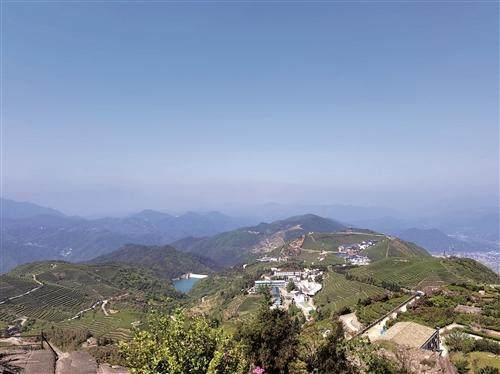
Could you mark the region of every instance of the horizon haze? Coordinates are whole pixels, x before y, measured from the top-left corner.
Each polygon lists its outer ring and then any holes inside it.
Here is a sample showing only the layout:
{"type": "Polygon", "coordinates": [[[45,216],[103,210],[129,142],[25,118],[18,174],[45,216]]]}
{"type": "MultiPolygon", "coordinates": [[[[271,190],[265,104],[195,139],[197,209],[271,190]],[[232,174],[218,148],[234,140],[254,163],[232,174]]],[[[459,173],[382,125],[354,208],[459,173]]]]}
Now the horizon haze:
{"type": "Polygon", "coordinates": [[[50,206],[68,214],[89,215],[124,214],[146,208],[169,211],[238,209],[273,202],[288,205],[329,205],[382,206],[413,216],[432,214],[436,212],[499,206],[498,57],[498,3],[390,3],[376,4],[316,3],[312,4],[192,3],[105,3],[38,3],[8,2],[3,5],[4,30],[3,197],[50,206]]]}

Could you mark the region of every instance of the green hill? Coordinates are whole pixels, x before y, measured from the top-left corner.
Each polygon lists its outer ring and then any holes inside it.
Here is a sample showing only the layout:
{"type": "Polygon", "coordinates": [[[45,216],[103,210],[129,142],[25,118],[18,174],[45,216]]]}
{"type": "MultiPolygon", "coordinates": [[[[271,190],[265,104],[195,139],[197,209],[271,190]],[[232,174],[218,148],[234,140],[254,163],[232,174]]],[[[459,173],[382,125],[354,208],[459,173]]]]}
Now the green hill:
{"type": "Polygon", "coordinates": [[[7,274],[0,276],[0,290],[4,291],[0,303],[0,321],[5,325],[12,324],[16,319],[26,318],[29,322],[24,329],[36,329],[45,328],[53,324],[70,328],[85,328],[98,334],[113,337],[125,337],[132,329],[131,322],[141,320],[147,308],[148,301],[159,302],[168,298],[178,299],[183,297],[167,282],[157,278],[150,272],[130,266],[114,264],[97,265],[75,264],[58,261],[29,263],[18,267],[7,274]],[[101,304],[106,300],[106,314],[101,304]]]}
{"type": "Polygon", "coordinates": [[[395,258],[430,257],[431,255],[424,249],[412,243],[403,241],[401,239],[392,237],[387,237],[373,245],[369,247],[362,252],[365,255],[372,261],[377,261],[389,258],[395,258]]]}
{"type": "Polygon", "coordinates": [[[170,246],[148,246],[131,244],[113,252],[96,258],[89,262],[96,264],[113,263],[121,263],[128,264],[149,269],[155,276],[165,279],[172,279],[189,272],[206,274],[211,272],[218,267],[213,261],[194,254],[186,253],[181,252],[170,246]]]}
{"type": "Polygon", "coordinates": [[[350,245],[363,242],[364,241],[373,241],[377,242],[385,238],[385,235],[373,232],[365,232],[356,229],[356,231],[352,230],[344,230],[340,232],[332,233],[328,233],[314,232],[306,234],[302,248],[321,251],[337,251],[339,246],[344,245],[350,245]]]}
{"type": "Polygon", "coordinates": [[[305,235],[304,241],[302,248],[310,250],[337,252],[340,245],[352,245],[370,241],[375,243],[361,252],[369,258],[372,262],[392,257],[414,257],[431,256],[426,250],[412,243],[403,241],[399,238],[391,237],[382,234],[367,230],[359,229],[350,229],[332,233],[311,232],[305,235]]]}
{"type": "Polygon", "coordinates": [[[378,318],[409,297],[401,288],[423,289],[427,286],[437,286],[449,284],[453,282],[498,283],[498,277],[487,268],[474,260],[453,258],[449,259],[435,258],[417,245],[377,233],[357,230],[347,230],[342,232],[330,233],[310,232],[304,235],[304,240],[300,248],[292,244],[301,242],[296,240],[287,243],[269,252],[273,257],[288,252],[288,262],[251,263],[244,269],[235,267],[212,275],[196,284],[188,295],[192,311],[216,317],[229,329],[236,328],[238,322],[246,319],[255,311],[259,302],[259,296],[247,294],[246,290],[265,272],[269,274],[271,267],[320,267],[324,270],[323,289],[313,298],[317,308],[316,321],[323,325],[333,313],[337,313],[345,307],[359,310],[360,315],[365,323],[378,318]],[[363,241],[377,242],[362,252],[373,261],[368,265],[358,266],[342,264],[343,260],[335,254],[339,245],[357,244],[363,241]],[[369,308],[360,306],[360,300],[371,300],[369,308]],[[319,261],[319,257],[323,257],[323,261],[319,261]]]}
{"type": "Polygon", "coordinates": [[[437,258],[429,256],[421,256],[423,257],[403,258],[396,257],[384,259],[374,262],[367,266],[357,267],[348,272],[359,280],[365,280],[372,279],[378,282],[384,281],[398,284],[401,286],[421,289],[427,286],[438,286],[455,282],[492,283],[499,283],[499,276],[485,266],[474,260],[462,258],[437,258]]]}
{"type": "Polygon", "coordinates": [[[250,260],[261,253],[268,252],[278,247],[283,245],[288,241],[310,232],[335,232],[346,228],[345,226],[335,221],[310,214],[306,215],[298,216],[270,223],[262,223],[258,225],[250,227],[246,227],[223,233],[207,238],[188,238],[172,243],[173,246],[181,250],[197,254],[211,259],[222,266],[230,266],[250,260]]]}

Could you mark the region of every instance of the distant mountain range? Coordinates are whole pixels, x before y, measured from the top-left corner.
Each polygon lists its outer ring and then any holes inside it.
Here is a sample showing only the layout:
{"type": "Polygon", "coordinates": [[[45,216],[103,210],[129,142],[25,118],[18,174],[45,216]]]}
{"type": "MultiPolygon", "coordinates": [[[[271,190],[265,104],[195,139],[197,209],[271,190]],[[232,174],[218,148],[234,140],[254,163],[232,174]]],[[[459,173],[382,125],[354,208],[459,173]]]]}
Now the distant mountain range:
{"type": "Polygon", "coordinates": [[[475,243],[471,241],[465,241],[454,238],[437,229],[428,229],[410,228],[397,233],[397,236],[403,239],[417,244],[425,248],[434,253],[441,254],[445,252],[449,254],[480,250],[485,247],[484,243],[475,243]]]}
{"type": "MultiPolygon", "coordinates": [[[[75,216],[68,216],[56,210],[27,202],[19,202],[3,199],[3,216],[2,237],[3,255],[0,264],[0,271],[5,272],[18,265],[29,262],[50,259],[76,262],[85,261],[113,252],[127,244],[162,246],[169,244],[181,251],[192,253],[209,259],[218,266],[229,266],[246,261],[289,240],[311,231],[320,232],[333,232],[342,230],[349,226],[364,227],[395,236],[417,244],[434,253],[450,252],[455,253],[474,251],[499,250],[495,230],[498,218],[494,210],[478,210],[469,217],[463,212],[451,218],[437,217],[423,219],[405,220],[389,216],[376,218],[375,208],[329,205],[308,207],[332,217],[337,209],[345,224],[313,214],[298,215],[268,223],[251,226],[256,221],[248,218],[235,218],[219,212],[198,213],[190,212],[176,216],[153,210],[145,210],[123,218],[110,217],[95,219],[86,219],[75,216]],[[353,221],[347,219],[363,216],[367,219],[353,221]]],[[[284,206],[277,204],[265,204],[261,214],[280,216],[289,211],[299,211],[305,207],[284,206]]],[[[382,209],[379,213],[392,213],[382,209]]]]}
{"type": "Polygon", "coordinates": [[[312,214],[337,220],[344,222],[352,222],[364,219],[376,219],[387,216],[398,216],[399,212],[390,208],[375,206],[362,206],[339,204],[281,204],[274,202],[236,209],[228,209],[223,212],[231,215],[251,217],[259,222],[268,222],[306,214],[312,214]]]}
{"type": "Polygon", "coordinates": [[[22,263],[48,259],[57,259],[71,261],[87,261],[97,256],[111,252],[129,243],[152,245],[163,245],[188,236],[204,237],[231,230],[249,223],[248,220],[228,216],[217,212],[201,213],[190,212],[177,216],[150,210],[146,210],[124,218],[105,218],[89,220],[78,217],[70,217],[53,209],[43,207],[30,203],[21,203],[3,199],[4,208],[2,232],[3,257],[0,266],[0,271],[4,272],[22,263]]]}
{"type": "Polygon", "coordinates": [[[2,213],[4,218],[15,219],[20,219],[27,218],[39,215],[64,216],[64,214],[52,208],[44,207],[28,202],[19,202],[8,199],[1,198],[2,209],[2,213]]]}
{"type": "Polygon", "coordinates": [[[426,217],[415,219],[402,219],[391,216],[350,221],[353,224],[359,227],[368,227],[377,231],[398,236],[404,239],[411,240],[435,252],[441,252],[445,249],[452,249],[458,252],[500,250],[500,213],[498,208],[491,208],[468,211],[461,211],[444,215],[426,217]]]}
{"type": "Polygon", "coordinates": [[[311,214],[307,214],[269,223],[261,223],[255,226],[241,228],[231,231],[218,234],[211,237],[203,238],[188,237],[172,243],[175,248],[207,257],[219,264],[223,266],[231,266],[249,260],[252,256],[256,256],[274,249],[290,240],[298,237],[309,232],[326,232],[330,233],[342,230],[347,227],[336,221],[311,214]]]}

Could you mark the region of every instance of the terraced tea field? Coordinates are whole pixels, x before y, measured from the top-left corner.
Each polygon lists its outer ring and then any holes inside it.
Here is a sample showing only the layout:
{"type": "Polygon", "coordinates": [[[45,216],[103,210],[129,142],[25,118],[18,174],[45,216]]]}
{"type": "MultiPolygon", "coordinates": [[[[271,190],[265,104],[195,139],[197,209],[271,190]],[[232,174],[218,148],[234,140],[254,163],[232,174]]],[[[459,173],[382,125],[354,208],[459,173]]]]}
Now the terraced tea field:
{"type": "Polygon", "coordinates": [[[402,295],[404,296],[397,297],[384,301],[375,302],[369,305],[365,306],[361,306],[356,309],[356,314],[360,322],[366,325],[371,323],[385,315],[395,308],[399,305],[408,300],[412,296],[406,295],[402,295]]]}
{"type": "Polygon", "coordinates": [[[347,280],[343,275],[333,272],[329,272],[324,276],[323,288],[314,298],[315,305],[321,309],[325,316],[329,316],[332,312],[336,312],[345,306],[354,306],[359,299],[363,299],[375,295],[382,295],[387,291],[384,289],[376,286],[355,281],[347,280]]]}
{"type": "Polygon", "coordinates": [[[0,315],[14,315],[18,317],[25,316],[29,318],[47,321],[61,321],[65,319],[73,317],[76,313],[83,309],[90,307],[96,300],[90,298],[85,294],[77,290],[55,285],[43,285],[41,288],[27,295],[9,301],[0,305],[0,315]]]}
{"type": "Polygon", "coordinates": [[[2,275],[0,278],[0,301],[22,294],[36,287],[38,285],[34,281],[30,281],[21,279],[16,277],[6,276],[8,275],[2,275]]]}
{"type": "Polygon", "coordinates": [[[437,286],[454,282],[465,281],[482,281],[492,283],[498,281],[498,277],[478,263],[467,259],[442,259],[431,257],[414,258],[406,259],[391,258],[375,262],[367,266],[350,270],[350,274],[361,277],[371,277],[378,281],[386,281],[396,283],[402,286],[417,288],[423,288],[427,286],[437,286]]]}
{"type": "Polygon", "coordinates": [[[95,312],[85,313],[81,318],[70,321],[64,321],[57,324],[58,327],[72,329],[84,329],[90,331],[95,336],[105,336],[118,341],[128,339],[131,335],[134,328],[132,323],[143,320],[144,315],[140,313],[125,310],[121,311],[115,315],[109,316],[104,315],[98,307],[95,312]]]}
{"type": "Polygon", "coordinates": [[[354,269],[350,271],[351,274],[362,277],[371,277],[378,281],[386,281],[396,283],[402,286],[411,287],[424,287],[427,285],[438,285],[457,281],[460,279],[445,269],[437,259],[431,258],[405,259],[388,259],[376,262],[368,266],[354,269]]]}

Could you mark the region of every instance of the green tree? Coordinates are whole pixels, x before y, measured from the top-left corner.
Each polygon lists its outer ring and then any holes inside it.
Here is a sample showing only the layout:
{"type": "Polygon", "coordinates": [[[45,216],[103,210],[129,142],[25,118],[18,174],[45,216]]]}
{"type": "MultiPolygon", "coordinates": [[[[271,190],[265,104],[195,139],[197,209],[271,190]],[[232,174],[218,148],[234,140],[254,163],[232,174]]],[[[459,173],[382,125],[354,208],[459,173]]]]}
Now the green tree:
{"type": "Polygon", "coordinates": [[[210,327],[208,321],[202,317],[187,317],[182,311],[177,311],[172,316],[155,312],[151,315],[146,329],[138,332],[129,343],[120,342],[120,351],[125,361],[125,365],[131,368],[132,373],[142,374],[151,373],[167,373],[171,374],[192,373],[245,373],[248,367],[245,362],[241,345],[229,343],[228,338],[223,338],[221,330],[210,327]]]}
{"type": "Polygon", "coordinates": [[[242,345],[231,337],[223,338],[208,367],[207,374],[244,373],[248,372],[249,365],[244,355],[244,351],[242,345]]]}
{"type": "Polygon", "coordinates": [[[475,343],[474,339],[469,337],[465,334],[459,331],[454,331],[446,337],[446,344],[450,351],[454,352],[457,351],[464,353],[471,352],[474,348],[475,343]]]}
{"type": "Polygon", "coordinates": [[[291,280],[290,280],[287,285],[286,288],[287,292],[290,292],[296,289],[296,287],[295,283],[291,280]]]}
{"type": "Polygon", "coordinates": [[[257,314],[250,323],[241,325],[236,337],[245,346],[247,358],[253,364],[264,368],[265,373],[290,373],[290,366],[297,356],[298,340],[298,335],[300,328],[300,324],[285,311],[278,309],[271,309],[266,304],[262,304],[257,314]]]}
{"type": "Polygon", "coordinates": [[[323,343],[318,349],[312,363],[311,371],[315,373],[353,373],[357,372],[348,359],[348,351],[343,329],[341,322],[335,322],[331,330],[331,332],[323,343]]]}

